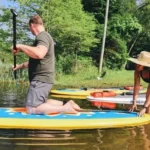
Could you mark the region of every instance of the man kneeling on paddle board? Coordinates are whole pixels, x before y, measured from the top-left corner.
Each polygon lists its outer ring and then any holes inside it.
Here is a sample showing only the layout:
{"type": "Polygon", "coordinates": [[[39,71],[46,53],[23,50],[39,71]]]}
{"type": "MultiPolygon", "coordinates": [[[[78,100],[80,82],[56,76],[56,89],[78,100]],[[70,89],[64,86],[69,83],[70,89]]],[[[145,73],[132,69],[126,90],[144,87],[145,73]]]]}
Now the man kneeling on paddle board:
{"type": "Polygon", "coordinates": [[[26,103],[27,112],[31,114],[45,114],[58,112],[73,113],[77,113],[77,112],[80,108],[76,103],[71,100],[67,102],[64,106],[62,101],[54,100],[47,100],[48,98],[49,93],[54,83],[54,43],[53,39],[49,33],[45,31],[45,30],[42,19],[39,15],[35,15],[30,18],[29,23],[30,30],[35,37],[35,42],[34,40],[33,46],[30,46],[21,44],[17,44],[16,46],[16,50],[15,51],[12,47],[12,51],[16,56],[21,50],[25,54],[29,56],[29,61],[22,64],[16,66],[13,70],[17,70],[23,68],[28,68],[29,79],[30,83],[29,89],[27,94],[26,103]]]}
{"type": "Polygon", "coordinates": [[[136,64],[134,76],[134,87],[133,100],[133,104],[130,109],[130,111],[132,111],[137,108],[136,102],[140,88],[140,78],[142,78],[146,83],[147,81],[148,85],[146,95],[146,100],[144,104],[143,109],[139,112],[139,116],[141,116],[145,114],[145,112],[148,113],[150,113],[150,53],[145,51],[142,51],[139,55],[137,59],[135,58],[130,58],[128,59],[136,64]]]}

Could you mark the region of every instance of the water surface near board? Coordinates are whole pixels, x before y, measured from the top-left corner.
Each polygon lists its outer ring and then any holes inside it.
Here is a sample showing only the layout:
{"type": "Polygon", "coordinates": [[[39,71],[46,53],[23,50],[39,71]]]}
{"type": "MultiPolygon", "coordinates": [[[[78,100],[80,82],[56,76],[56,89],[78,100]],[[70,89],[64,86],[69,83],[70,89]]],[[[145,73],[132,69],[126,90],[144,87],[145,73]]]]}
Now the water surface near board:
{"type": "MultiPolygon", "coordinates": [[[[150,150],[150,124],[144,126],[125,128],[107,129],[85,130],[61,131],[38,130],[4,129],[0,129],[0,150],[57,150],[150,150]]],[[[0,107],[23,107],[27,90],[27,85],[19,84],[17,86],[15,85],[1,83],[0,94],[0,107]]],[[[88,108],[93,108],[88,101],[77,100],[76,101],[81,107],[88,108]]]]}

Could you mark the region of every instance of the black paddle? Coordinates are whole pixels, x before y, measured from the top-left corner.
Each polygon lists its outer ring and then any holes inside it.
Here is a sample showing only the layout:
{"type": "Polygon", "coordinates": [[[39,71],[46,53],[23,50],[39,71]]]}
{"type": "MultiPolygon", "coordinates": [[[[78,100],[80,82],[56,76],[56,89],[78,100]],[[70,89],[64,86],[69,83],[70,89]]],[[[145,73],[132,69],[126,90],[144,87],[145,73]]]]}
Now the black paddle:
{"type": "MultiPolygon", "coordinates": [[[[10,11],[12,12],[13,16],[13,49],[16,50],[16,22],[17,12],[16,14],[15,10],[11,9],[10,11]]],[[[16,66],[16,57],[14,54],[14,69],[16,66]]],[[[14,78],[16,79],[17,78],[16,73],[16,71],[14,71],[14,78]]]]}

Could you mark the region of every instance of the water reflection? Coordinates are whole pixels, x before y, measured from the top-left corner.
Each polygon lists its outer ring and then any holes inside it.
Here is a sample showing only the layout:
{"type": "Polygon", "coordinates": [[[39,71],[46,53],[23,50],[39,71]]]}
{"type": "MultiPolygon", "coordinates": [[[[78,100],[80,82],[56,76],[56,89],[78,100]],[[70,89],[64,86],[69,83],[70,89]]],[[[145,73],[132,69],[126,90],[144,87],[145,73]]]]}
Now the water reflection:
{"type": "Polygon", "coordinates": [[[21,84],[17,83],[19,84],[2,83],[0,85],[0,107],[15,107],[24,106],[26,91],[27,93],[27,85],[21,84]]]}
{"type": "Polygon", "coordinates": [[[150,150],[150,124],[148,125],[142,126],[141,128],[141,132],[142,138],[144,142],[144,143],[143,147],[144,145],[144,150],[150,150]]]}
{"type": "MultiPolygon", "coordinates": [[[[86,131],[80,131],[76,132],[68,131],[43,131],[37,130],[39,131],[29,130],[2,130],[0,133],[1,137],[0,138],[0,149],[7,146],[8,146],[10,150],[10,146],[13,149],[23,149],[21,150],[28,149],[34,149],[34,148],[43,150],[58,149],[62,148],[60,149],[74,149],[76,148],[83,149],[90,148],[87,146],[89,140],[92,142],[92,140],[95,141],[93,138],[92,134],[86,131]],[[89,139],[87,142],[87,139],[83,136],[85,133],[86,137],[89,139]]],[[[93,133],[95,132],[96,134],[96,131],[92,131],[93,133]]]]}
{"type": "MultiPolygon", "coordinates": [[[[60,131],[40,130],[31,130],[13,129],[15,130],[10,129],[6,129],[0,130],[0,150],[57,150],[78,150],[76,149],[83,150],[150,150],[150,124],[138,127],[126,128],[107,129],[87,130],[60,131]]],[[[16,107],[14,106],[20,107],[24,106],[24,103],[27,90],[27,86],[22,84],[17,86],[15,85],[1,84],[0,93],[0,107],[16,107]]],[[[92,106],[86,101],[77,101],[81,107],[87,108],[92,106]]]]}
{"type": "Polygon", "coordinates": [[[139,127],[131,128],[109,129],[88,130],[66,131],[62,131],[30,130],[0,130],[0,149],[9,150],[35,150],[33,149],[40,150],[73,150],[77,149],[86,150],[136,150],[149,150],[150,148],[150,140],[148,136],[149,131],[150,131],[148,126],[143,126],[139,127]]]}

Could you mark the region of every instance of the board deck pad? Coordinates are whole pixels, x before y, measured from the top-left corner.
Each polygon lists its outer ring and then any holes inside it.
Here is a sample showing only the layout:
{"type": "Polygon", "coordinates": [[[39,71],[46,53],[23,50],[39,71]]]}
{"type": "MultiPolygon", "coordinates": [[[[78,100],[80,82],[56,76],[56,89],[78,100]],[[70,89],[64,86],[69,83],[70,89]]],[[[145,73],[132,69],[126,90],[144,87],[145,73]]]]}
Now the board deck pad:
{"type": "Polygon", "coordinates": [[[130,113],[126,111],[109,110],[105,111],[82,112],[75,114],[71,114],[55,113],[47,115],[41,115],[27,114],[26,109],[24,108],[0,108],[0,128],[14,128],[21,129],[19,128],[26,129],[45,129],[58,130],[62,130],[71,129],[69,130],[78,129],[86,129],[107,128],[114,128],[118,127],[135,126],[143,124],[150,122],[150,115],[146,115],[143,117],[138,117],[138,114],[135,112],[130,113]]]}
{"type": "Polygon", "coordinates": [[[81,119],[96,119],[103,118],[107,119],[114,118],[126,118],[137,117],[137,113],[136,112],[128,113],[130,112],[120,111],[116,111],[110,110],[112,111],[106,110],[108,111],[87,112],[83,112],[75,114],[72,114],[54,113],[47,115],[42,115],[26,114],[28,113],[24,110],[26,109],[15,109],[3,108],[1,109],[0,110],[0,118],[14,118],[27,119],[25,118],[32,119],[63,119],[81,119]]]}

